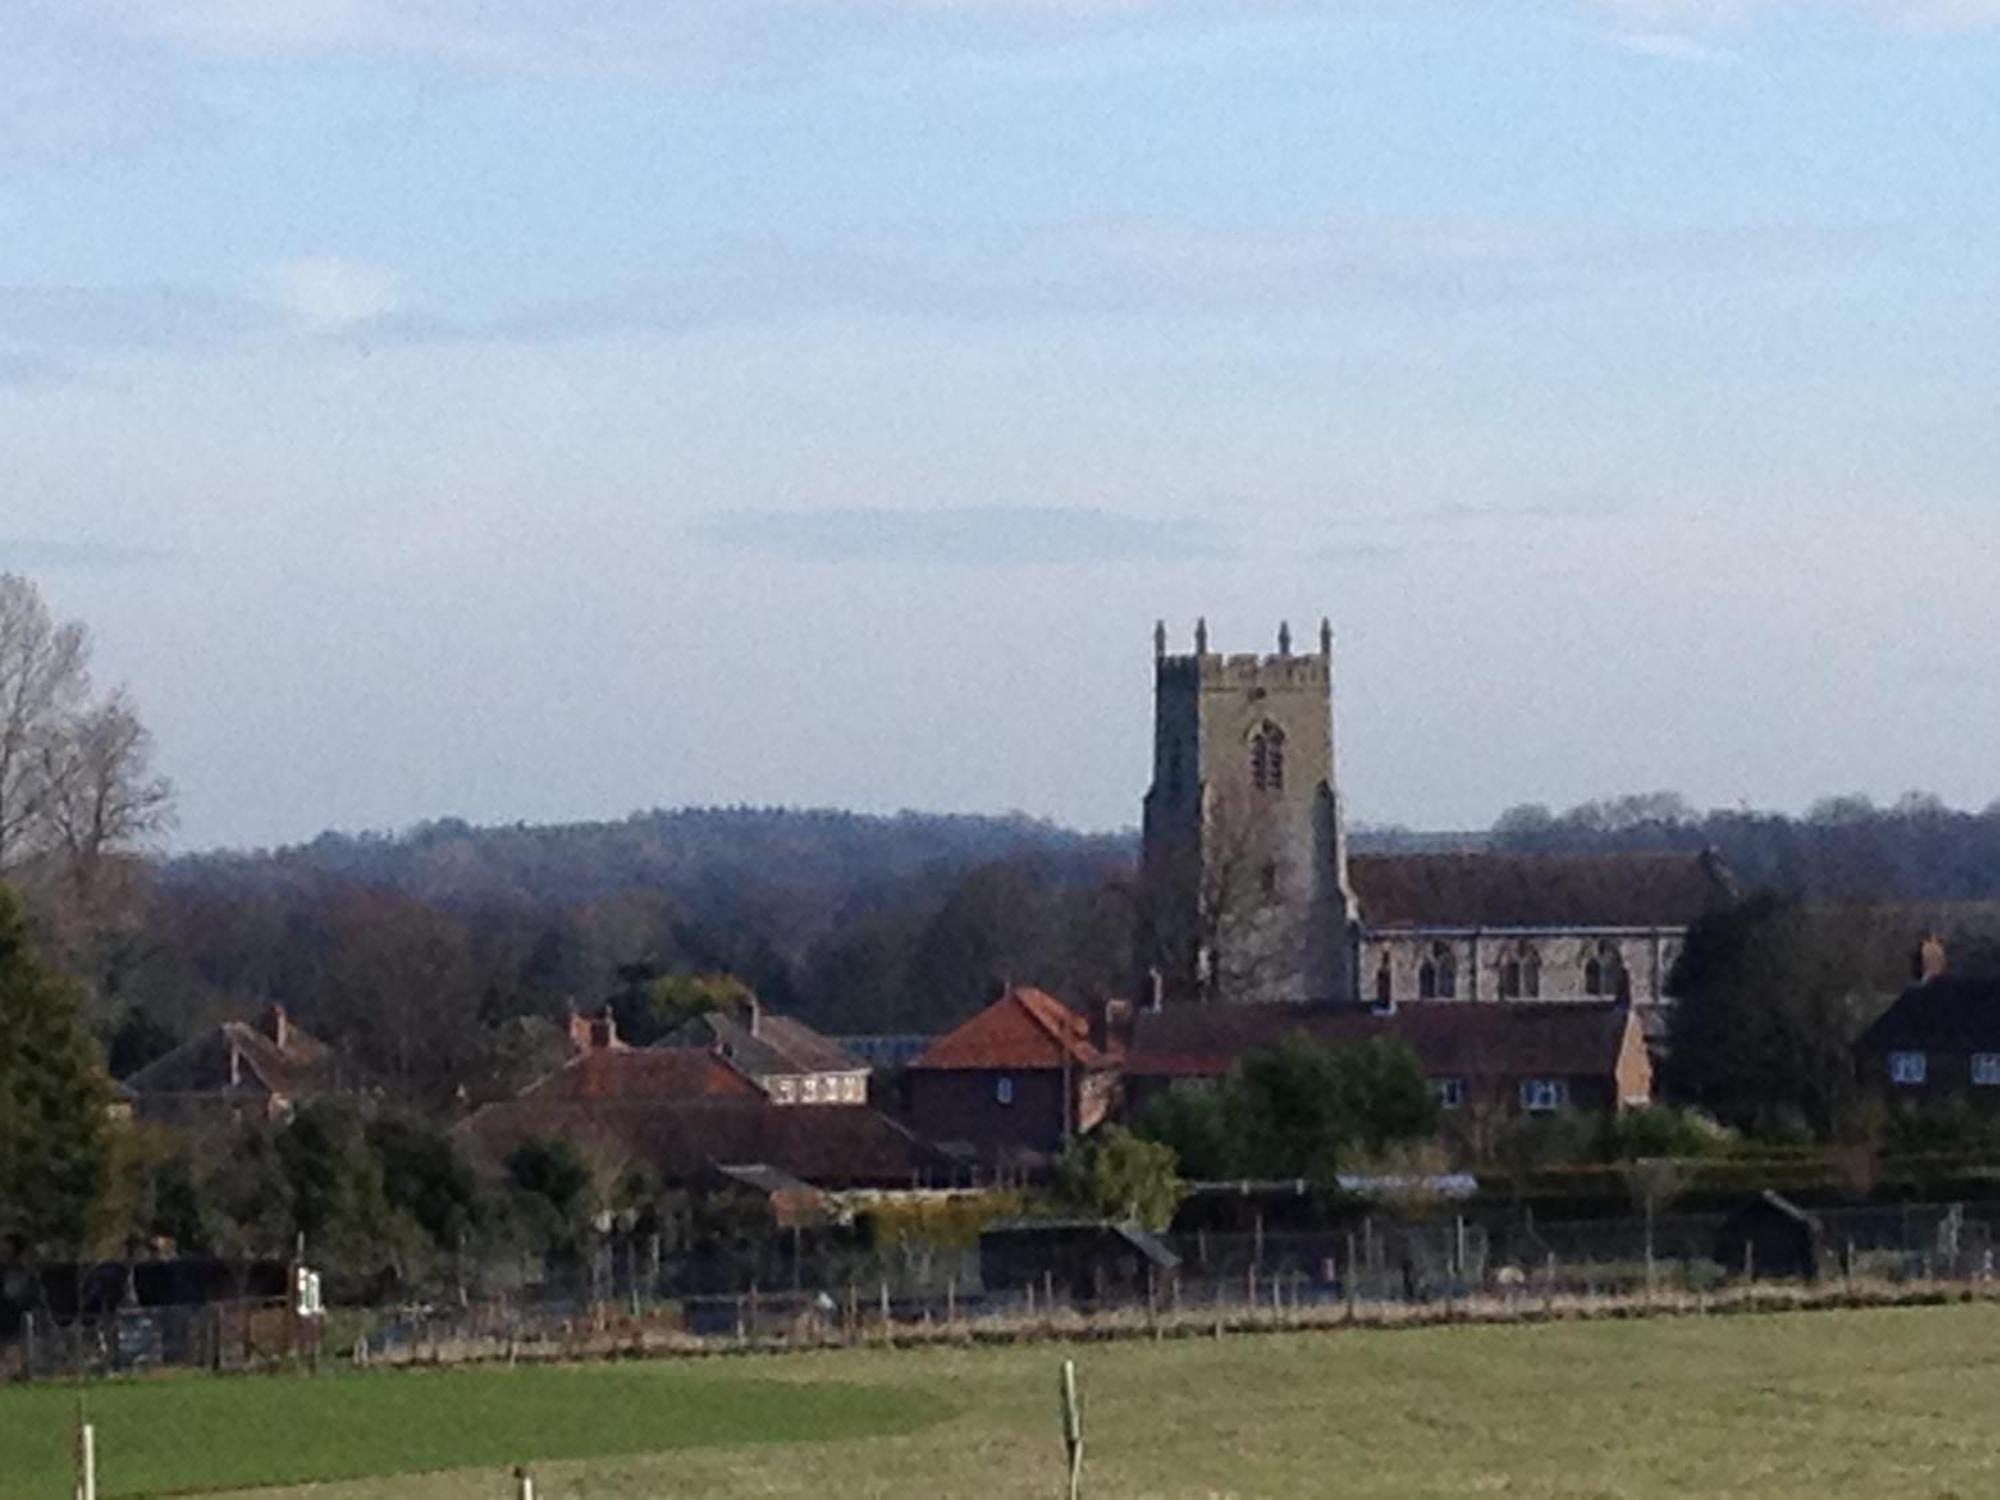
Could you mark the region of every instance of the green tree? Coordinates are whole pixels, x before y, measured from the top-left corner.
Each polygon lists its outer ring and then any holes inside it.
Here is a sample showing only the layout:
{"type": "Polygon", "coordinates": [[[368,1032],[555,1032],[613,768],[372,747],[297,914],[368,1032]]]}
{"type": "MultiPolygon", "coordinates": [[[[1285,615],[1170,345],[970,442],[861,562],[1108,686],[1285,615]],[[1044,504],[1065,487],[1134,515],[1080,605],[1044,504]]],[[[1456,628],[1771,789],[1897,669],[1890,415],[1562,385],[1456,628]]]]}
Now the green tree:
{"type": "Polygon", "coordinates": [[[109,1187],[110,1157],[107,1118],[110,1089],[96,1043],[85,1022],[78,993],[42,959],[33,945],[21,905],[9,890],[0,886],[0,1257],[67,1257],[81,1254],[88,1246],[109,1187]]]}
{"type": "Polygon", "coordinates": [[[1054,1196],[1064,1208],[1099,1218],[1135,1223],[1154,1230],[1166,1229],[1186,1192],[1172,1147],[1142,1138],[1126,1128],[1114,1125],[1070,1143],[1054,1165],[1054,1196]]]}
{"type": "Polygon", "coordinates": [[[1171,1096],[1157,1102],[1140,1117],[1144,1134],[1174,1148],[1184,1168],[1196,1177],[1285,1177],[1328,1181],[1344,1165],[1378,1157],[1393,1146],[1434,1137],[1439,1126],[1436,1095],[1413,1051],[1401,1043],[1379,1038],[1352,1045],[1327,1044],[1301,1032],[1247,1054],[1238,1074],[1203,1094],[1171,1096]]]}
{"type": "Polygon", "coordinates": [[[1856,1125],[1856,1088],[1851,1046],[1862,1025],[1901,984],[1900,950],[1857,913],[1810,909],[1789,899],[1765,895],[1695,924],[1672,980],[1678,1002],[1670,1014],[1671,1059],[1666,1080],[1672,1093],[1729,1125],[1764,1134],[1809,1133],[1824,1139],[1847,1133],[1856,1125]]]}

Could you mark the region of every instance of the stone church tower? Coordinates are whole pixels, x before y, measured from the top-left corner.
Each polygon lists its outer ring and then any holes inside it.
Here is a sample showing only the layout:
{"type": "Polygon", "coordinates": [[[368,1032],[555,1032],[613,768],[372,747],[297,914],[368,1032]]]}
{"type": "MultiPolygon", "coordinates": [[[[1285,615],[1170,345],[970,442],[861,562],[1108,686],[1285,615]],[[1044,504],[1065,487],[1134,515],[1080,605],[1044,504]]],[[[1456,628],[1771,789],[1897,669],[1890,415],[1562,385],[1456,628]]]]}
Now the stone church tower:
{"type": "Polygon", "coordinates": [[[1224,655],[1209,652],[1205,621],[1196,626],[1193,654],[1169,655],[1164,624],[1155,629],[1156,713],[1153,783],[1144,803],[1139,946],[1140,996],[1175,1001],[1349,1001],[1356,997],[1357,910],[1348,879],[1345,827],[1335,773],[1331,687],[1332,629],[1323,621],[1317,654],[1293,654],[1288,626],[1280,628],[1276,655],[1224,655]]]}

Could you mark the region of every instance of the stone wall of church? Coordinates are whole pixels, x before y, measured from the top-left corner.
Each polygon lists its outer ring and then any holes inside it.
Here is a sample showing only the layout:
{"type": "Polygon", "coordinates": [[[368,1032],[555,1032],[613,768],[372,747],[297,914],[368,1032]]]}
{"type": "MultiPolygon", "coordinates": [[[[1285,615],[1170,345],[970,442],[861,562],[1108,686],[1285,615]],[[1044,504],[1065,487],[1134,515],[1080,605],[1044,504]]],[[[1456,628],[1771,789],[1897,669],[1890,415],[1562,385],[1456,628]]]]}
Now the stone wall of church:
{"type": "Polygon", "coordinates": [[[1481,1000],[1595,1000],[1629,998],[1636,1006],[1670,1002],[1669,979],[1685,941],[1684,928],[1602,930],[1409,929],[1364,931],[1360,946],[1360,981],[1363,998],[1401,1003],[1432,999],[1481,1000]]]}

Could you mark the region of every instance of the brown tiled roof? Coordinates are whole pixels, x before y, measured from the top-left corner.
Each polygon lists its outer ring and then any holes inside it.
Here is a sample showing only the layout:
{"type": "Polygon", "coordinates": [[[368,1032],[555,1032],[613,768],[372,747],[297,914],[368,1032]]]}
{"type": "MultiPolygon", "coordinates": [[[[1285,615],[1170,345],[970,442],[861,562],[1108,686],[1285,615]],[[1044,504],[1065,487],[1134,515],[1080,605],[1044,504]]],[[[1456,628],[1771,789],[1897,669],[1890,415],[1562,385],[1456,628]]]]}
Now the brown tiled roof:
{"type": "Polygon", "coordinates": [[[1092,1068],[1104,1066],[1109,1060],[1090,1043],[1088,1019],[1044,991],[1029,987],[1009,987],[996,1001],[951,1032],[939,1037],[909,1066],[916,1070],[1012,1070],[1053,1069],[1069,1066],[1092,1068]]]}
{"type": "Polygon", "coordinates": [[[1385,1037],[1409,1044],[1429,1076],[1494,1077],[1609,1074],[1616,1065],[1630,1019],[1630,1007],[1616,1002],[1419,1002],[1385,1015],[1365,1006],[1339,1005],[1288,1006],[1280,1004],[1190,1007],[1138,1015],[1124,1069],[1129,1077],[1216,1077],[1230,1072],[1249,1051],[1301,1032],[1325,1043],[1354,1043],[1385,1037]]]}
{"type": "Polygon", "coordinates": [[[1715,855],[1650,854],[1581,856],[1454,853],[1357,856],[1350,861],[1350,876],[1364,924],[1374,927],[1683,927],[1727,905],[1737,893],[1725,867],[1715,855]]]}
{"type": "Polygon", "coordinates": [[[717,1010],[689,1022],[667,1039],[670,1044],[681,1047],[714,1047],[742,1072],[757,1078],[790,1075],[865,1072],[869,1065],[844,1051],[840,1046],[792,1017],[761,1013],[754,1031],[738,1017],[717,1010]]]}
{"type": "Polygon", "coordinates": [[[816,1109],[779,1106],[762,1100],[630,1101],[579,1102],[522,1098],[480,1108],[454,1131],[477,1162],[498,1170],[515,1148],[533,1138],[569,1139],[591,1162],[615,1168],[629,1163],[648,1166],[668,1183],[696,1182],[717,1166],[765,1165],[820,1187],[903,1186],[949,1174],[949,1162],[889,1118],[869,1108],[816,1109]]]}
{"type": "Polygon", "coordinates": [[[683,1047],[640,1049],[600,1049],[576,1055],[563,1066],[525,1088],[520,1097],[544,1101],[683,1100],[706,1098],[762,1098],[757,1087],[705,1049],[683,1047]]]}
{"type": "Polygon", "coordinates": [[[282,1049],[268,1033],[244,1021],[227,1021],[199,1033],[122,1081],[124,1089],[133,1096],[183,1095],[254,1091],[295,1098],[334,1086],[338,1060],[331,1049],[293,1024],[287,1024],[287,1043],[282,1049]]]}

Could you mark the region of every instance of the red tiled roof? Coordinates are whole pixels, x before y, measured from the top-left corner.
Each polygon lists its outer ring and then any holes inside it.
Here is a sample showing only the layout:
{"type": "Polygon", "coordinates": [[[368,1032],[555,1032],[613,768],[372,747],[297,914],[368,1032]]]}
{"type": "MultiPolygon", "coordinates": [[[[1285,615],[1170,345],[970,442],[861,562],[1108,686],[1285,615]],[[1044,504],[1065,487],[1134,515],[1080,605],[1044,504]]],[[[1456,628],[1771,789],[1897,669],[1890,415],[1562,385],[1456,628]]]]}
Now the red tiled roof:
{"type": "Polygon", "coordinates": [[[762,1099],[762,1093],[754,1084],[705,1049],[696,1048],[599,1049],[579,1055],[522,1091],[520,1098],[551,1102],[625,1101],[670,1101],[716,1098],[762,1099]]]}
{"type": "Polygon", "coordinates": [[[826,1109],[778,1106],[763,1100],[717,1099],[666,1101],[615,1100],[584,1102],[539,1098],[520,1098],[480,1108],[454,1131],[477,1163],[497,1171],[512,1151],[530,1139],[567,1138],[592,1162],[646,1164],[668,1183],[696,1182],[717,1166],[765,1165],[819,1187],[904,1186],[950,1174],[950,1163],[902,1127],[869,1107],[826,1109]]]}
{"type": "Polygon", "coordinates": [[[1105,1066],[1110,1061],[1091,1044],[1087,1019],[1051,995],[1031,987],[1010,987],[998,1000],[954,1030],[935,1040],[909,1067],[919,1070],[1008,1070],[1057,1069],[1066,1065],[1090,1068],[1105,1066]]]}
{"type": "Polygon", "coordinates": [[[1611,1074],[1617,1063],[1630,1019],[1630,1008],[1622,1003],[1584,1002],[1419,1002],[1385,1015],[1365,1006],[1240,1005],[1175,1009],[1138,1015],[1124,1068],[1129,1077],[1218,1077],[1229,1073],[1249,1051],[1302,1032],[1322,1042],[1351,1044],[1382,1037],[1410,1045],[1427,1074],[1472,1077],[1611,1074]]]}
{"type": "Polygon", "coordinates": [[[1350,861],[1350,877],[1364,923],[1372,927],[1684,927],[1730,903],[1737,893],[1727,870],[1714,854],[1542,855],[1463,853],[1357,856],[1350,861]]]}

